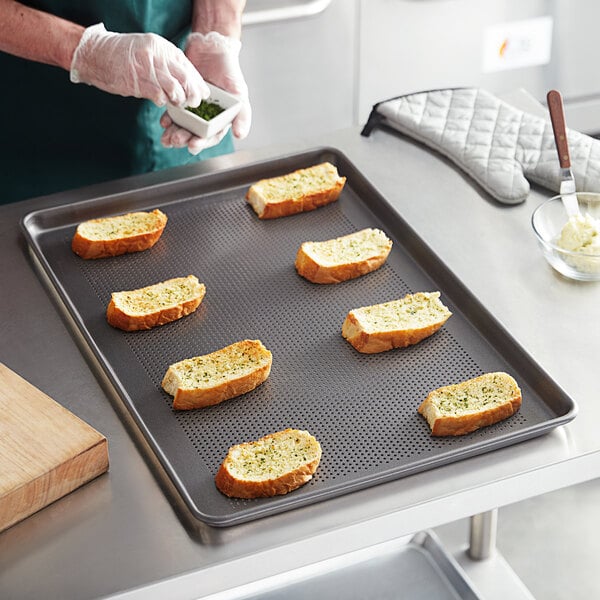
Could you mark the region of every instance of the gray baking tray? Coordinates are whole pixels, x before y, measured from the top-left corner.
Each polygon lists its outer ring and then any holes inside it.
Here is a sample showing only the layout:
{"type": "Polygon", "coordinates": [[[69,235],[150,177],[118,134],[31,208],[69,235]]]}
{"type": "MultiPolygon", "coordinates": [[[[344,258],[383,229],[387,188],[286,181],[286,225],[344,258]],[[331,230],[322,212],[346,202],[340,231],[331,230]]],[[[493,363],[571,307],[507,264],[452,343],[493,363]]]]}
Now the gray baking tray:
{"type": "Polygon", "coordinates": [[[481,600],[482,596],[476,590],[458,563],[446,552],[433,532],[419,532],[408,543],[395,541],[372,547],[309,566],[308,569],[285,573],[285,583],[279,577],[260,581],[231,591],[218,594],[220,600],[303,600],[307,598],[342,598],[346,600],[481,600]]]}
{"type": "Polygon", "coordinates": [[[344,155],[335,148],[320,148],[211,174],[175,178],[125,192],[91,197],[85,201],[30,213],[21,224],[33,254],[120,397],[129,414],[184,501],[193,518],[210,525],[227,526],[298,507],[460,460],[540,435],[576,417],[576,405],[511,337],[344,155]],[[216,490],[213,478],[229,447],[287,427],[306,429],[316,436],[323,448],[322,461],[312,482],[285,496],[252,500],[228,499],[216,490]],[[176,413],[160,384],[168,365],[187,357],[204,354],[244,338],[260,339],[274,354],[269,380],[252,392],[210,408],[176,413]],[[524,400],[520,412],[506,421],[459,438],[434,438],[416,409],[429,390],[495,370],[509,371],[520,383],[524,400]],[[438,290],[454,315],[439,332],[415,346],[373,355],[358,354],[341,336],[341,325],[349,309],[402,297],[409,292],[438,290]],[[369,226],[382,228],[395,242],[386,265],[372,274],[336,285],[314,285],[295,274],[294,255],[303,241],[329,239],[369,226]],[[149,331],[126,333],[108,326],[104,314],[112,292],[142,287],[171,277],[195,274],[208,288],[200,308],[187,318],[149,331]],[[326,160],[333,162],[348,180],[339,201],[311,212],[261,222],[244,199],[247,188],[258,179],[282,174],[326,160]],[[169,221],[160,241],[148,251],[87,262],[73,254],[69,246],[77,224],[86,219],[157,207],[167,213],[169,221]]]}

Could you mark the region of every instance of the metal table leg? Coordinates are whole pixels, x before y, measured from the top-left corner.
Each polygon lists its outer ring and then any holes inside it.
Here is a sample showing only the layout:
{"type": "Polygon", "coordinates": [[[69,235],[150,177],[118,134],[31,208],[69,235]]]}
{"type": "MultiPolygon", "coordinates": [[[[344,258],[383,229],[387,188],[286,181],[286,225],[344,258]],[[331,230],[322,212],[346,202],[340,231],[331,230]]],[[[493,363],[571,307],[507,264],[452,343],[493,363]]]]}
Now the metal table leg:
{"type": "Polygon", "coordinates": [[[471,559],[476,560],[483,560],[488,558],[495,552],[496,544],[498,509],[496,508],[490,511],[474,515],[470,519],[470,534],[469,549],[468,553],[471,559]]]}

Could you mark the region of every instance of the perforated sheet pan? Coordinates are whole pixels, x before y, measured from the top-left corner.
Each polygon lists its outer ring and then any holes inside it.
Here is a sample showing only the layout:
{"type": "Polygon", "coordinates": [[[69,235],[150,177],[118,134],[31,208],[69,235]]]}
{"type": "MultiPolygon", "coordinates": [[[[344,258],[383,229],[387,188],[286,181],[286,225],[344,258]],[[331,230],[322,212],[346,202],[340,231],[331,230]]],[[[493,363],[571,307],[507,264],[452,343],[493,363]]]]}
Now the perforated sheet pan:
{"type": "Polygon", "coordinates": [[[227,526],[283,511],[443,465],[537,436],[574,418],[577,407],[457,279],[342,153],[329,147],[312,150],[219,173],[191,177],[28,214],[21,223],[31,249],[140,430],[195,519],[214,526],[227,526]],[[214,476],[229,447],[289,427],[309,430],[321,442],[324,457],[312,482],[285,496],[253,500],[228,499],[214,487],[214,476]],[[160,384],[168,365],[184,358],[204,354],[244,338],[260,339],[274,354],[270,378],[253,392],[210,408],[176,413],[160,384]],[[459,438],[434,438],[416,409],[431,389],[496,370],[508,371],[519,381],[524,399],[521,411],[506,421],[459,438]],[[372,355],[359,354],[341,336],[341,325],[349,309],[403,297],[408,292],[439,290],[454,315],[439,332],[415,346],[372,355]],[[336,285],[313,285],[296,274],[293,260],[302,241],[330,239],[369,226],[382,228],[395,242],[387,263],[375,273],[336,285]],[[173,323],[148,331],[126,333],[108,326],[104,315],[112,291],[139,288],[171,277],[195,274],[207,287],[206,296],[196,313],[173,323]],[[324,161],[329,159],[348,180],[339,201],[314,211],[274,220],[260,221],[243,198],[252,182],[324,161]],[[85,219],[159,207],[170,218],[163,236],[150,251],[85,262],[71,252],[70,243],[77,224],[85,219]]]}

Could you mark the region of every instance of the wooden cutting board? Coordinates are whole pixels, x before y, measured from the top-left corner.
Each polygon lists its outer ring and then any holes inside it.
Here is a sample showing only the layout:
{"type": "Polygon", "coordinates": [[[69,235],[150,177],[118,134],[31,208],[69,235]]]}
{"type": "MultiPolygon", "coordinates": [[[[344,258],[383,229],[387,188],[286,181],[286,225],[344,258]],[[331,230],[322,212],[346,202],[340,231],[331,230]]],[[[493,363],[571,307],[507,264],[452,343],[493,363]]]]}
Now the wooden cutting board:
{"type": "Polygon", "coordinates": [[[0,363],[0,531],[18,522],[108,470],[108,445],[105,437],[58,403],[0,363]]]}

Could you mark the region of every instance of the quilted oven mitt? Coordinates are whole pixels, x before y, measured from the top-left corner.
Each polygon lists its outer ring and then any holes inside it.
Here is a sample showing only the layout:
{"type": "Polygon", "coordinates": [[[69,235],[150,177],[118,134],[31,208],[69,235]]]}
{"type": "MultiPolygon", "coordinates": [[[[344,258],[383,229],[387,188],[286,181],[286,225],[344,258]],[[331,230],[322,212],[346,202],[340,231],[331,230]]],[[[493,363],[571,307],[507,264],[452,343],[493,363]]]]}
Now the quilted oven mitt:
{"type": "MultiPolygon", "coordinates": [[[[376,104],[361,134],[368,136],[377,123],[383,123],[423,143],[444,155],[455,163],[501,203],[514,204],[525,201],[530,189],[528,180],[558,193],[560,184],[558,158],[550,121],[520,110],[484,90],[476,88],[458,88],[421,92],[398,97],[376,104]]],[[[578,191],[600,191],[600,141],[573,130],[567,130],[572,168],[578,191]]]]}

